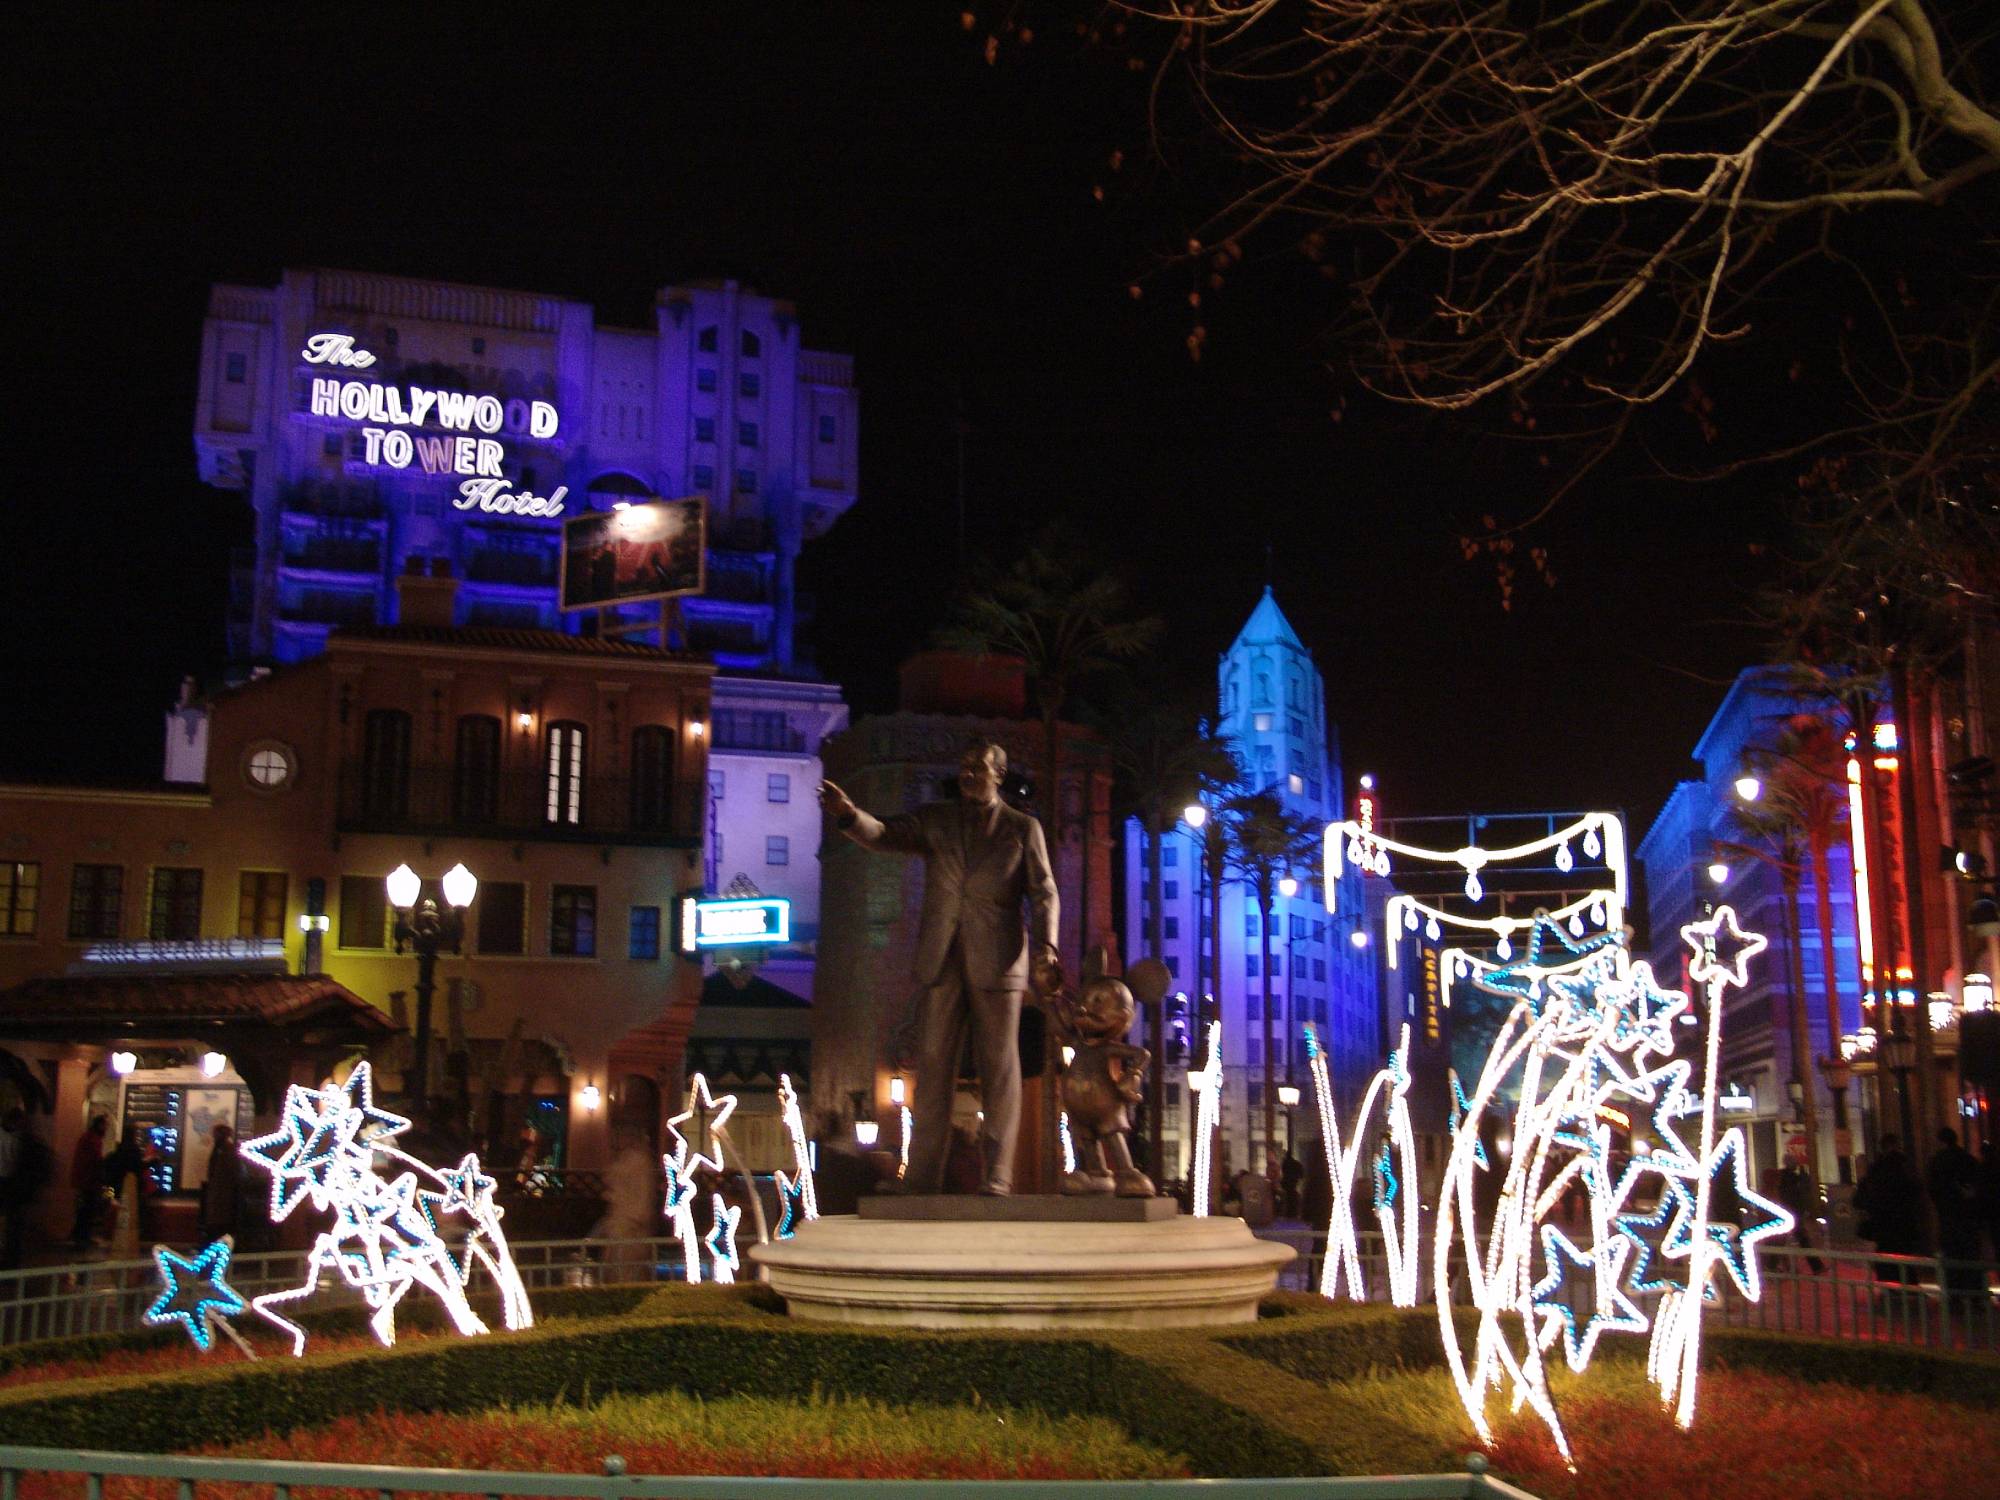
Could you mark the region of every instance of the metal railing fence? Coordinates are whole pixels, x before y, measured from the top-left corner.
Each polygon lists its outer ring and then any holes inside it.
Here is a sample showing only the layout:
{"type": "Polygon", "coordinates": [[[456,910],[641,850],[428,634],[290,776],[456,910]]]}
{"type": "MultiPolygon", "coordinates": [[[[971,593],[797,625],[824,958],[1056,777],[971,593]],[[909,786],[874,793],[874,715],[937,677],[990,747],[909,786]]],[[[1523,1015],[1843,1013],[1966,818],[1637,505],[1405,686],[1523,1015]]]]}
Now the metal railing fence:
{"type": "MultiPolygon", "coordinates": [[[[1934,1348],[2000,1351],[2000,1268],[1992,1263],[1811,1248],[1765,1243],[1755,1246],[1762,1295],[1756,1302],[1745,1297],[1723,1276],[1723,1297],[1710,1316],[1727,1326],[1934,1348]]],[[[1299,1257],[1279,1273],[1282,1290],[1318,1291],[1325,1236],[1288,1227],[1259,1230],[1258,1237],[1292,1246],[1299,1257]]],[[[1357,1234],[1366,1301],[1384,1303],[1389,1300],[1387,1266],[1379,1232],[1357,1234]]],[[[1426,1254],[1419,1267],[1419,1306],[1432,1304],[1432,1266],[1426,1254]]],[[[1583,1314],[1590,1289],[1580,1282],[1570,1292],[1573,1309],[1583,1314]]],[[[1470,1300],[1461,1269],[1454,1279],[1454,1301],[1470,1300]]],[[[1649,1315],[1657,1296],[1634,1296],[1649,1315]]],[[[1343,1281],[1342,1297],[1353,1296],[1343,1281]]]]}
{"type": "MultiPolygon", "coordinates": [[[[1729,1326],[1936,1348],[2000,1351],[2000,1293],[1991,1264],[1762,1244],[1756,1247],[1763,1292],[1753,1303],[1724,1279],[1724,1296],[1710,1315],[1729,1326]]],[[[35,1340],[133,1331],[158,1292],[157,1269],[150,1258],[0,1271],[0,1347],[35,1340]]],[[[564,1285],[644,1284],[677,1281],[683,1275],[678,1241],[666,1236],[627,1240],[576,1238],[513,1243],[516,1264],[529,1291],[564,1285]]],[[[276,1251],[236,1255],[229,1280],[247,1298],[300,1283],[305,1274],[303,1251],[276,1251]]],[[[1258,1237],[1294,1247],[1299,1257],[1279,1273],[1280,1289],[1313,1292],[1319,1289],[1324,1237],[1300,1228],[1266,1228],[1258,1237]]],[[[1358,1235],[1365,1301],[1388,1302],[1388,1273],[1379,1233],[1358,1235]]],[[[360,1301],[348,1288],[328,1282],[317,1307],[360,1301]]],[[[1430,1306],[1432,1266],[1426,1255],[1419,1269],[1418,1304],[1430,1306]]],[[[1469,1300],[1461,1269],[1454,1279],[1454,1301],[1469,1300]]],[[[1579,1312],[1589,1289],[1580,1283],[1573,1293],[1579,1312]]]]}
{"type": "MultiPolygon", "coordinates": [[[[151,1257],[0,1271],[0,1347],[37,1340],[134,1331],[143,1327],[140,1315],[158,1297],[161,1282],[151,1257]]],[[[631,1240],[569,1239],[512,1243],[515,1264],[529,1292],[552,1287],[664,1281],[682,1276],[678,1240],[657,1237],[631,1240]]],[[[304,1251],[288,1250],[233,1255],[227,1281],[247,1299],[302,1283],[306,1273],[304,1251]]],[[[361,1305],[361,1296],[336,1278],[323,1279],[314,1307],[361,1305]]],[[[474,1271],[474,1293],[490,1289],[482,1271],[474,1271]]]]}
{"type": "Polygon", "coordinates": [[[573,1497],[577,1500],[908,1500],[1256,1500],[1536,1500],[1531,1494],[1481,1472],[1362,1477],[1106,1481],[1058,1480],[905,1480],[629,1475],[616,1458],[606,1458],[603,1475],[483,1471],[133,1454],[0,1446],[0,1500],[33,1500],[64,1492],[46,1481],[74,1477],[80,1500],[105,1500],[107,1478],[127,1480],[111,1490],[117,1500],[144,1495],[193,1500],[197,1486],[210,1494],[290,1500],[295,1489],[332,1488],[388,1500],[399,1494],[537,1497],[573,1497]]]}

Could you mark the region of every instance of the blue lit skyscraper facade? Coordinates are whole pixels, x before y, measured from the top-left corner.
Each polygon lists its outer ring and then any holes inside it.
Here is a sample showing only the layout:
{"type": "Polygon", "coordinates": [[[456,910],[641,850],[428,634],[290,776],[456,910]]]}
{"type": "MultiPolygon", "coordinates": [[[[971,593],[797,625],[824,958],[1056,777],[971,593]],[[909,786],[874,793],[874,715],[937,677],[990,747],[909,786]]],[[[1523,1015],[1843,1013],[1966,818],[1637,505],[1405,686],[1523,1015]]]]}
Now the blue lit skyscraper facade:
{"type": "MultiPolygon", "coordinates": [[[[1366,895],[1357,874],[1343,873],[1337,915],[1327,912],[1318,854],[1296,869],[1297,893],[1276,898],[1273,913],[1259,912],[1255,892],[1232,876],[1224,880],[1218,935],[1208,933],[1210,907],[1198,836],[1183,826],[1167,834],[1162,846],[1164,959],[1174,974],[1174,990],[1197,1000],[1210,966],[1206,954],[1219,936],[1225,1078],[1222,1139],[1231,1171],[1264,1165],[1262,925],[1271,922],[1273,1037],[1277,1048],[1276,1078],[1300,1086],[1303,1096],[1290,1133],[1297,1148],[1318,1132],[1300,1025],[1314,1021],[1327,1047],[1336,1097],[1348,1105],[1384,1058],[1375,946],[1356,946],[1352,935],[1366,928],[1366,895]]],[[[1217,729],[1232,741],[1243,787],[1275,794],[1289,811],[1319,825],[1344,815],[1345,799],[1337,729],[1326,717],[1323,675],[1267,587],[1235,641],[1219,660],[1217,729]]],[[[1141,830],[1127,823],[1125,878],[1132,954],[1142,953],[1149,930],[1141,830]]],[[[1183,1065],[1170,1069],[1165,1120],[1169,1176],[1184,1172],[1188,1122],[1183,1065]]],[[[1278,1110],[1278,1150],[1286,1147],[1285,1113],[1278,1110]]]]}

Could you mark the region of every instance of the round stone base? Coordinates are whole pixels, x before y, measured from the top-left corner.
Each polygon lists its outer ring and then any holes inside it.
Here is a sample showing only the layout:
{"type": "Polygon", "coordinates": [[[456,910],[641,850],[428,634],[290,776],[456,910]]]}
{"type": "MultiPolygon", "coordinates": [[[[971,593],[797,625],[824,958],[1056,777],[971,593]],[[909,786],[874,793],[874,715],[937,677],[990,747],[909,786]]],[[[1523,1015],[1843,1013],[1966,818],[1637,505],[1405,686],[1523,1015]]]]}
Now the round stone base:
{"type": "Polygon", "coordinates": [[[1259,1300],[1274,1289],[1279,1270],[1296,1257],[1291,1247],[1257,1240],[1239,1218],[1172,1218],[1147,1222],[1000,1222],[904,1221],[835,1216],[803,1224],[794,1238],[750,1249],[793,1316],[831,1321],[931,1328],[1000,1327],[1024,1328],[1147,1327],[1227,1324],[1254,1321],[1259,1300]]]}

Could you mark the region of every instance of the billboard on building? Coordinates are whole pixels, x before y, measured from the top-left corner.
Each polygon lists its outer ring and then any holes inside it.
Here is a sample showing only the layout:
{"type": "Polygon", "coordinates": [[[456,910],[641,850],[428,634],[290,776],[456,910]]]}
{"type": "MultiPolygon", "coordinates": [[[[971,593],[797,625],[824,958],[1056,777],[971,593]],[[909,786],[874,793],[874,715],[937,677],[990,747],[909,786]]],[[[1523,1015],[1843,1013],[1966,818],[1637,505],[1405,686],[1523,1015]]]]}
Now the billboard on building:
{"type": "Polygon", "coordinates": [[[705,585],[705,502],[697,497],[626,505],[613,510],[588,512],[563,522],[560,605],[565,610],[600,608],[702,592],[705,585]]]}

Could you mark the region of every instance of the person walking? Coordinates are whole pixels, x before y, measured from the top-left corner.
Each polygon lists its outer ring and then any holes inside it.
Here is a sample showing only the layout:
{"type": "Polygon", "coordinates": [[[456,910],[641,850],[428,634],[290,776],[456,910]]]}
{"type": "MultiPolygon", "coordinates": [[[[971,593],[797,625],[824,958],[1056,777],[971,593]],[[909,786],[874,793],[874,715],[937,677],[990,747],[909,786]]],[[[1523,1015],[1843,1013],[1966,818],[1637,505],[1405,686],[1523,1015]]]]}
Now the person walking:
{"type": "Polygon", "coordinates": [[[109,1118],[101,1114],[93,1117],[73,1150],[69,1179],[75,1205],[70,1244],[74,1249],[88,1249],[93,1241],[102,1209],[102,1166],[109,1118]]]}
{"type": "Polygon", "coordinates": [[[234,1240],[239,1239],[240,1159],[233,1127],[225,1123],[217,1123],[211,1132],[212,1147],[200,1197],[200,1231],[205,1244],[227,1235],[234,1240]]]}
{"type": "Polygon", "coordinates": [[[1980,1259],[1979,1167],[1974,1157],[1962,1147],[1955,1131],[1948,1127],[1938,1130],[1938,1147],[1927,1163],[1926,1184],[1937,1215],[1940,1259],[1960,1264],[1946,1266],[1943,1274],[1947,1290],[1954,1298],[1970,1298],[1984,1286],[1984,1272],[1974,1263],[1980,1259]]]}
{"type": "Polygon", "coordinates": [[[1980,1161],[1979,1194],[1980,1213],[1984,1223],[1988,1241],[1989,1260],[2000,1263],[2000,1144],[1990,1137],[1983,1145],[1980,1161]]]}
{"type": "MultiPolygon", "coordinates": [[[[1854,1198],[1859,1236],[1873,1242],[1878,1255],[1917,1255],[1923,1251],[1922,1185],[1901,1146],[1900,1137],[1887,1133],[1880,1138],[1879,1150],[1857,1187],[1854,1198]]],[[[1876,1281],[1900,1282],[1906,1279],[1900,1266],[1879,1260],[1870,1263],[1876,1281]]]]}
{"type": "MultiPolygon", "coordinates": [[[[1802,1158],[1789,1155],[1778,1173],[1776,1187],[1778,1199],[1793,1216],[1792,1240],[1808,1252],[1814,1248],[1811,1226],[1818,1217],[1818,1205],[1811,1176],[1802,1158]]],[[[1803,1259],[1813,1275],[1821,1275],[1826,1265],[1816,1256],[1809,1255],[1803,1259]]]]}

